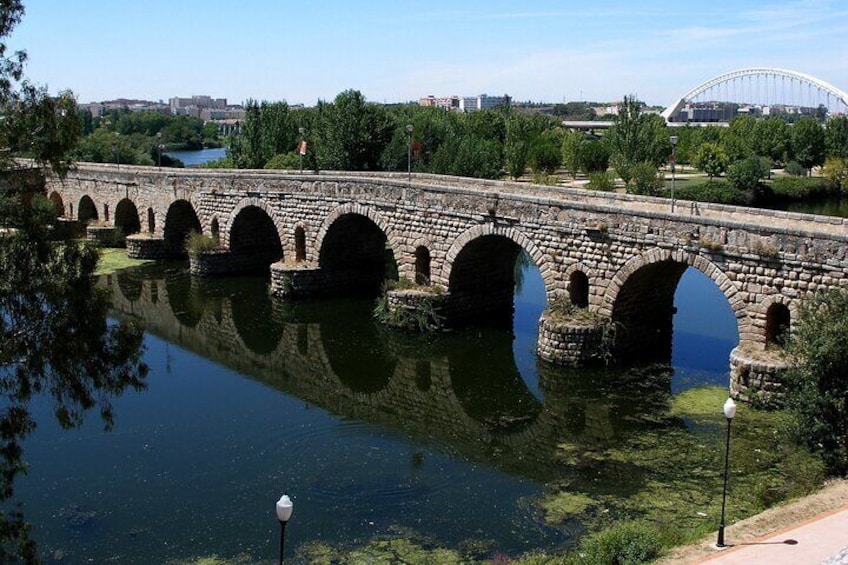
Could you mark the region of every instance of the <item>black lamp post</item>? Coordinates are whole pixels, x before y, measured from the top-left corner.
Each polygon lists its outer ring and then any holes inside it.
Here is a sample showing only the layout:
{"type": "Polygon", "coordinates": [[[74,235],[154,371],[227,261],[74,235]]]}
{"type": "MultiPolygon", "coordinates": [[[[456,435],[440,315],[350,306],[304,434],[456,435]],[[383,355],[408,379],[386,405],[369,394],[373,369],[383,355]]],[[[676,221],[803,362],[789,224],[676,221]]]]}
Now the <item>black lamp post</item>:
{"type": "Polygon", "coordinates": [[[287,494],[285,494],[276,502],[276,514],[281,526],[281,530],[279,556],[279,563],[282,564],[284,556],[284,544],[285,528],[287,523],[291,516],[293,508],[293,503],[287,494]]]}
{"type": "Polygon", "coordinates": [[[736,405],[732,399],[728,398],[723,407],[724,414],[727,421],[726,450],[725,459],[724,481],[721,518],[718,530],[717,547],[721,548],[726,547],[724,536],[725,524],[725,516],[727,492],[727,488],[729,464],[730,434],[731,424],[736,412],[736,405]]]}
{"type": "Polygon", "coordinates": [[[158,158],[157,165],[158,163],[158,168],[161,169],[161,162],[162,152],[164,148],[164,144],[161,143],[161,132],[157,133],[157,144],[158,158]]]}
{"type": "Polygon", "coordinates": [[[300,158],[300,173],[303,174],[303,157],[305,153],[304,141],[305,129],[304,127],[299,127],[298,130],[300,135],[301,141],[298,151],[300,158]]]}
{"type": "Polygon", "coordinates": [[[678,136],[672,135],[670,138],[670,142],[672,146],[671,163],[672,182],[671,187],[671,211],[673,214],[675,207],[675,183],[676,161],[676,146],[678,142],[678,136]]]}
{"type": "Polygon", "coordinates": [[[407,140],[407,163],[408,181],[411,181],[411,173],[412,139],[412,134],[414,129],[412,124],[406,124],[407,140]]]}

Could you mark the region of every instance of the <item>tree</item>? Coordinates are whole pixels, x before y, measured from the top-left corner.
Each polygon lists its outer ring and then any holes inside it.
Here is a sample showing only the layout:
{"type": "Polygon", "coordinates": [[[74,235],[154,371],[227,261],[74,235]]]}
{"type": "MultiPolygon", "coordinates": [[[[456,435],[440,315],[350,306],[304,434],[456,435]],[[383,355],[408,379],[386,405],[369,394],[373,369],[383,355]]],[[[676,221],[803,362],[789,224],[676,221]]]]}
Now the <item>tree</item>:
{"type": "Polygon", "coordinates": [[[789,125],[782,119],[778,117],[770,117],[763,120],[757,120],[752,132],[753,138],[748,142],[755,155],[767,157],[774,163],[780,166],[789,160],[791,134],[789,125]]]}
{"type": "Polygon", "coordinates": [[[758,157],[750,157],[732,164],[728,169],[727,176],[733,186],[739,190],[753,192],[759,188],[760,181],[766,177],[769,172],[762,160],[758,157]]]}
{"type": "Polygon", "coordinates": [[[848,471],[848,381],[845,377],[848,372],[848,293],[844,290],[831,290],[801,302],[795,326],[790,339],[789,349],[795,362],[787,373],[788,402],[795,415],[796,435],[823,458],[827,471],[836,476],[844,476],[848,471]]]}
{"type": "Polygon", "coordinates": [[[601,173],[606,172],[609,166],[610,158],[610,151],[606,143],[596,140],[584,141],[580,150],[581,158],[581,168],[586,174],[601,173]]]}
{"type": "Polygon", "coordinates": [[[715,143],[704,143],[697,151],[694,161],[694,166],[707,174],[710,180],[717,176],[719,176],[726,172],[728,165],[728,158],[726,153],[722,147],[715,143]]]}
{"type": "Polygon", "coordinates": [[[825,131],[825,138],[826,152],[827,156],[848,159],[848,117],[844,116],[832,117],[827,121],[825,131]]]}
{"type": "Polygon", "coordinates": [[[359,171],[366,170],[378,170],[381,156],[392,138],[393,126],[384,108],[378,105],[368,104],[360,91],[348,90],[337,95],[332,104],[318,103],[318,115],[316,137],[318,165],[323,169],[359,171]]]}
{"type": "Polygon", "coordinates": [[[632,174],[631,182],[629,183],[627,188],[630,193],[643,195],[654,196],[658,195],[661,191],[663,186],[663,178],[658,172],[657,167],[650,163],[642,162],[634,165],[631,170],[632,174]]]}
{"type": "Polygon", "coordinates": [[[809,170],[814,166],[823,165],[825,158],[825,134],[823,129],[819,123],[814,119],[810,117],[803,117],[793,124],[791,131],[791,144],[793,159],[809,170]]]}
{"type": "Polygon", "coordinates": [[[536,137],[531,146],[530,159],[531,168],[535,174],[543,174],[550,175],[554,174],[561,164],[561,153],[560,149],[562,142],[561,134],[559,130],[548,130],[536,137]]]}
{"type": "MultiPolygon", "coordinates": [[[[127,388],[143,388],[146,366],[140,361],[142,332],[133,326],[107,323],[108,298],[92,277],[98,256],[96,250],[83,244],[49,242],[51,225],[57,216],[52,204],[43,194],[43,169],[47,167],[62,176],[73,164],[68,154],[78,139],[81,125],[72,95],[66,92],[57,97],[48,96],[45,90],[22,81],[24,54],[7,55],[5,42],[0,40],[0,109],[4,118],[0,123],[0,143],[9,150],[0,153],[0,165],[6,184],[0,191],[0,226],[15,230],[0,237],[0,352],[0,562],[38,562],[36,548],[21,510],[12,510],[15,478],[26,469],[23,453],[24,440],[37,426],[28,406],[35,395],[52,399],[54,415],[63,427],[79,426],[86,411],[96,407],[107,427],[114,421],[111,400],[127,388]],[[27,169],[16,161],[19,156],[31,156],[33,164],[27,169]]],[[[20,0],[0,0],[0,39],[6,38],[25,13],[20,0]]]]}
{"type": "Polygon", "coordinates": [[[731,120],[727,128],[724,128],[721,137],[721,143],[731,163],[739,161],[756,154],[756,137],[755,132],[757,125],[757,120],[752,116],[747,115],[735,117],[731,120]]]}
{"type": "Polygon", "coordinates": [[[563,136],[561,147],[561,158],[562,164],[567,171],[575,178],[577,173],[582,168],[582,151],[584,144],[584,134],[577,131],[567,131],[563,136]]]}
{"type": "Polygon", "coordinates": [[[665,121],[660,116],[653,114],[642,114],[641,109],[642,104],[633,96],[625,96],[614,125],[608,132],[606,137],[611,153],[611,161],[619,176],[627,183],[632,179],[632,167],[639,163],[649,163],[656,167],[662,164],[671,150],[669,138],[665,121]]]}

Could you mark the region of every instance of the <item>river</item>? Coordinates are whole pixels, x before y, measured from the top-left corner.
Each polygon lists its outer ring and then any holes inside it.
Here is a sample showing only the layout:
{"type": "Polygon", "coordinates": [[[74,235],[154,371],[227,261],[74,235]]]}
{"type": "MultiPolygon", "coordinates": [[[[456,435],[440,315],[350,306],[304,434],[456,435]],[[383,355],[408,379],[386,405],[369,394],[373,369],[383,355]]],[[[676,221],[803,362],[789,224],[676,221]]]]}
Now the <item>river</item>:
{"type": "MultiPolygon", "coordinates": [[[[536,547],[557,551],[571,544],[584,530],[580,522],[548,525],[539,504],[547,486],[564,474],[556,452],[564,441],[604,442],[635,430],[634,414],[647,409],[641,402],[610,400],[598,380],[617,379],[615,371],[572,371],[540,363],[534,353],[538,317],[545,305],[542,280],[536,267],[528,268],[516,297],[513,331],[473,328],[428,338],[407,337],[374,325],[370,301],[330,299],[291,304],[270,298],[263,278],[192,280],[183,264],[154,265],[106,277],[100,282],[114,294],[115,316],[140,318],[147,328],[145,361],[150,365],[149,386],[143,393],[129,392],[115,402],[116,424],[112,432],[103,432],[93,413],[81,429],[63,432],[53,420],[49,404],[34,406],[39,426],[25,447],[31,469],[17,489],[45,559],[61,556],[69,562],[157,563],[206,555],[274,558],[278,533],[273,504],[285,490],[294,499],[294,512],[286,534],[291,553],[314,542],[354,546],[379,536],[418,536],[428,543],[453,548],[479,544],[512,556],[536,547]]],[[[710,280],[690,268],[677,290],[671,391],[676,393],[704,383],[727,385],[728,354],[737,341],[735,320],[725,298],[710,280]]]]}

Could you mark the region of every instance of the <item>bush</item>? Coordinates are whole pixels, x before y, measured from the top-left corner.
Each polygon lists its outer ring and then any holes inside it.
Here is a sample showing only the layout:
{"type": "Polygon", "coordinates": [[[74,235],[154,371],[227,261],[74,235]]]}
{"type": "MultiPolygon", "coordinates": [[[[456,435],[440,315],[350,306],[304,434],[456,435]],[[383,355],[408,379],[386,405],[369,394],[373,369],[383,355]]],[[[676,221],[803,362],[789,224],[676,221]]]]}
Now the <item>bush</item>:
{"type": "Polygon", "coordinates": [[[654,165],[646,162],[642,162],[633,166],[631,170],[631,178],[627,188],[628,192],[635,194],[654,196],[658,195],[661,191],[663,186],[663,179],[654,165]]]}
{"type": "Polygon", "coordinates": [[[676,189],[676,199],[685,200],[733,205],[746,205],[750,203],[750,199],[749,195],[731,186],[727,181],[721,180],[712,180],[703,182],[691,181],[687,181],[683,186],[676,189]]]}
{"type": "Polygon", "coordinates": [[[186,238],[186,249],[188,253],[195,256],[205,252],[214,251],[219,249],[219,241],[214,237],[202,234],[196,231],[191,231],[186,238]]]}
{"type": "Polygon", "coordinates": [[[607,145],[597,140],[585,141],[581,148],[581,167],[585,174],[590,174],[604,172],[608,169],[610,160],[610,151],[607,145]]]}
{"type": "Polygon", "coordinates": [[[612,192],[615,188],[614,177],[606,172],[598,172],[590,174],[588,183],[585,187],[589,189],[606,192],[612,192]]]}
{"type": "Polygon", "coordinates": [[[294,152],[290,152],[278,154],[273,157],[264,165],[264,169],[275,169],[296,170],[300,168],[302,162],[300,155],[294,152]]]}
{"type": "Polygon", "coordinates": [[[761,180],[767,177],[770,172],[766,166],[759,157],[750,157],[743,160],[738,161],[729,167],[727,176],[732,185],[739,190],[752,192],[756,191],[761,180]]]}
{"type": "Polygon", "coordinates": [[[658,532],[646,525],[634,523],[623,523],[601,532],[590,537],[581,544],[580,552],[583,556],[581,563],[588,565],[637,565],[651,562],[661,555],[662,543],[658,532]]]}
{"type": "Polygon", "coordinates": [[[773,197],[777,200],[801,200],[813,197],[825,195],[833,190],[825,180],[820,178],[806,177],[801,178],[784,176],[776,178],[773,180],[770,186],[773,197]]]}
{"type": "Polygon", "coordinates": [[[789,348],[793,358],[798,360],[787,372],[787,401],[795,416],[795,436],[821,457],[828,473],[834,476],[845,476],[848,471],[848,381],[845,377],[848,372],[848,291],[841,289],[828,291],[802,301],[790,340],[789,348]]]}
{"type": "Polygon", "coordinates": [[[784,168],[784,172],[789,175],[797,177],[803,177],[807,176],[807,169],[797,162],[793,160],[786,164],[784,168]]]}

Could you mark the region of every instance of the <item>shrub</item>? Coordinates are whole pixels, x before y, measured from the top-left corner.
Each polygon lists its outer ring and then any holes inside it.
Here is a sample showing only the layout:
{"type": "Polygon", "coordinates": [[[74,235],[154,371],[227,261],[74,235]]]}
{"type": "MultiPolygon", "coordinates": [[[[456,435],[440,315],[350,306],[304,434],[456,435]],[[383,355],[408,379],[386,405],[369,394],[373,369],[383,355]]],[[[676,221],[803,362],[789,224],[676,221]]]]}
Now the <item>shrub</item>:
{"type": "Polygon", "coordinates": [[[759,187],[760,181],[768,176],[769,170],[759,157],[749,157],[735,163],[729,167],[727,176],[732,185],[739,190],[753,192],[759,187]]]}
{"type": "Polygon", "coordinates": [[[627,188],[629,192],[642,195],[655,196],[659,194],[663,186],[663,179],[654,165],[646,162],[641,162],[633,166],[631,170],[631,178],[627,188]]]}
{"type": "Polygon", "coordinates": [[[219,249],[219,241],[214,237],[202,234],[196,231],[191,231],[186,238],[186,249],[188,253],[195,256],[202,253],[217,250],[219,249]]]}
{"type": "Polygon", "coordinates": [[[843,477],[848,471],[848,381],[845,377],[848,371],[848,291],[841,289],[828,291],[802,301],[796,323],[791,334],[789,348],[796,363],[790,367],[787,373],[787,401],[795,416],[795,436],[821,457],[829,474],[843,477]]]}
{"type": "Polygon", "coordinates": [[[676,189],[676,198],[682,200],[687,200],[699,202],[706,202],[733,205],[745,205],[750,203],[750,196],[732,186],[726,181],[722,180],[714,180],[705,182],[687,181],[683,186],[676,189]]]}
{"type": "Polygon", "coordinates": [[[637,565],[651,562],[661,555],[662,543],[658,532],[646,525],[635,523],[623,523],[591,536],[581,544],[580,552],[583,556],[581,563],[588,565],[637,565]]]}
{"type": "Polygon", "coordinates": [[[789,175],[797,177],[806,177],[808,170],[796,161],[793,160],[786,164],[784,168],[784,172],[789,175]]]}
{"type": "Polygon", "coordinates": [[[823,178],[807,177],[802,178],[785,176],[776,178],[773,180],[770,186],[773,197],[778,200],[801,200],[826,194],[832,190],[823,178]]]}
{"type": "Polygon", "coordinates": [[[580,159],[581,167],[585,173],[590,175],[594,173],[604,172],[608,169],[610,160],[610,151],[607,145],[602,142],[594,140],[584,142],[581,148],[580,159]]]}
{"type": "Polygon", "coordinates": [[[615,189],[615,184],[613,176],[605,172],[598,172],[590,174],[588,183],[585,188],[599,191],[610,192],[615,189]]]}
{"type": "Polygon", "coordinates": [[[294,152],[277,154],[268,161],[264,166],[265,169],[277,169],[296,170],[300,168],[301,164],[301,156],[294,152]]]}

